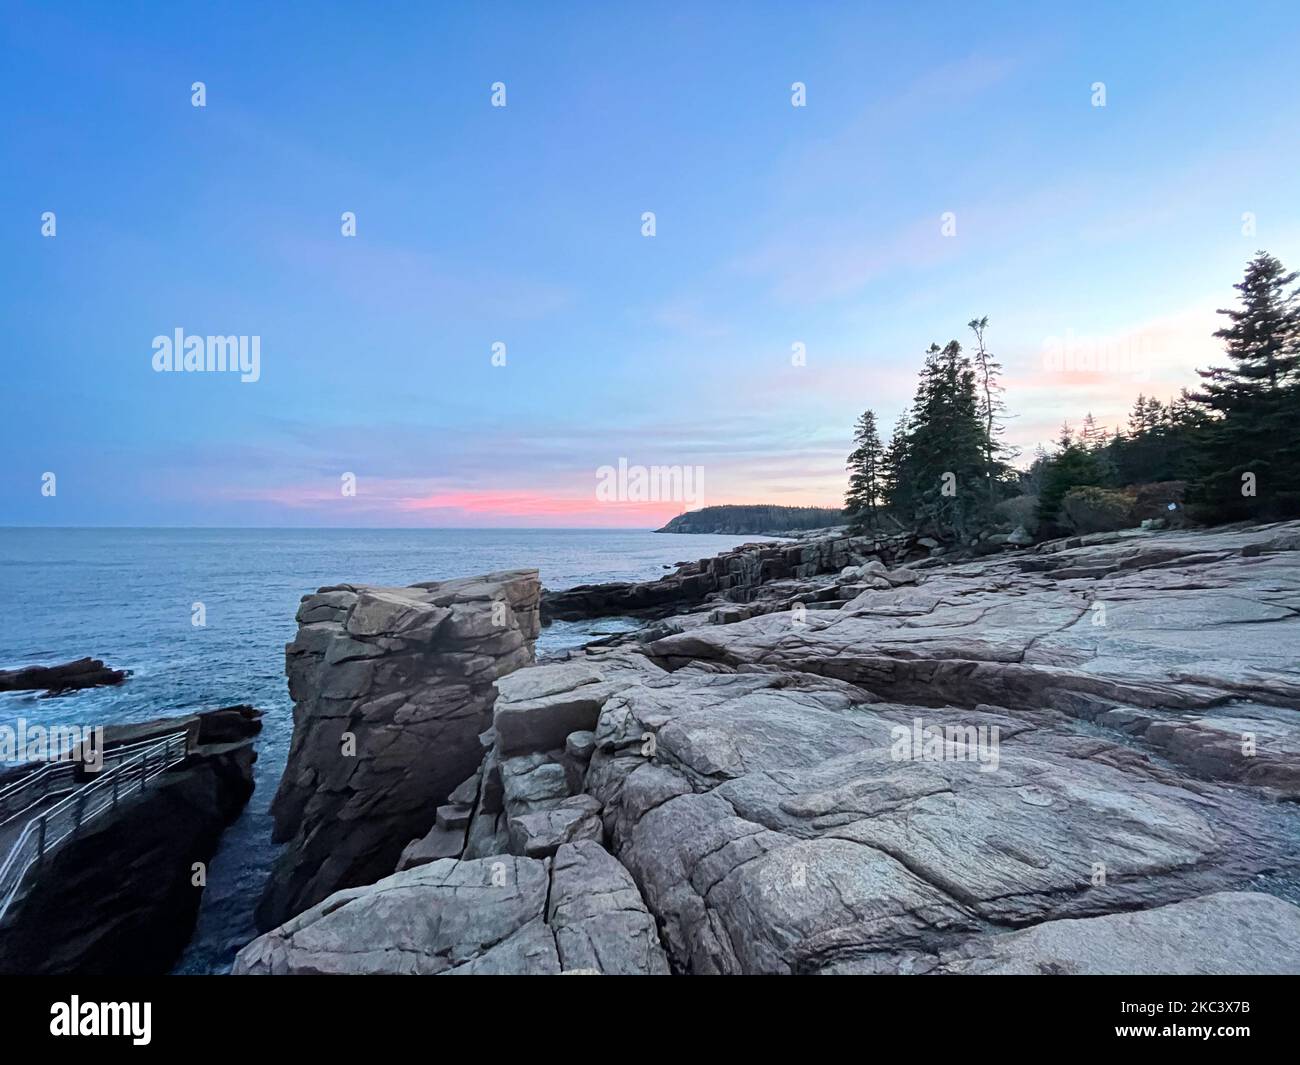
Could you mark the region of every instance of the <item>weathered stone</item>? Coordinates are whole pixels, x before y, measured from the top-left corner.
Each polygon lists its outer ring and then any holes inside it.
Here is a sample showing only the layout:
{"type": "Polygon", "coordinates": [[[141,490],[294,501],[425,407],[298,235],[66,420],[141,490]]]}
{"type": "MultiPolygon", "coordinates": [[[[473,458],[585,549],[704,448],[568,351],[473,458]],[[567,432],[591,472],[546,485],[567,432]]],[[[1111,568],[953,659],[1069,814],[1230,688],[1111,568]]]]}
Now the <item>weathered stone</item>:
{"type": "MultiPolygon", "coordinates": [[[[1282,553],[1242,554],[1251,543],[1285,542],[1287,527],[1192,533],[1089,536],[1028,558],[1020,553],[928,570],[926,584],[864,591],[835,614],[803,618],[772,610],[731,625],[688,624],[645,647],[671,674],[627,673],[636,679],[604,700],[584,789],[601,803],[607,837],[655,912],[676,970],[691,972],[916,972],[1040,965],[1091,968],[1107,948],[1063,948],[1052,936],[1100,937],[1125,919],[1155,926],[1186,900],[1210,900],[1191,933],[1215,945],[1170,971],[1249,971],[1251,951],[1277,948],[1257,942],[1239,951],[1226,947],[1247,915],[1225,892],[1266,882],[1293,883],[1300,871],[1292,843],[1300,816],[1273,796],[1300,794],[1300,683],[1290,650],[1300,632],[1300,574],[1282,553]],[[984,756],[927,760],[904,741],[922,723],[988,740],[984,756]],[[1030,926],[1017,953],[988,928],[1030,926]]],[[[1154,934],[1113,953],[1116,971],[1164,971],[1154,934]]],[[[606,668],[603,683],[617,684],[617,668],[606,668]]]]}
{"type": "Polygon", "coordinates": [[[504,759],[501,764],[505,808],[510,817],[517,817],[557,804],[561,800],[570,796],[571,792],[564,766],[559,760],[543,753],[533,754],[504,759]]]}
{"type": "Polygon", "coordinates": [[[578,795],[562,800],[556,805],[536,812],[510,817],[508,825],[511,852],[529,857],[546,857],[555,853],[562,844],[583,840],[600,840],[603,830],[600,816],[601,804],[590,795],[578,795]]]}
{"type": "Polygon", "coordinates": [[[584,730],[571,733],[566,737],[565,744],[566,753],[581,761],[589,761],[595,747],[595,735],[593,731],[584,730]]]}
{"type": "Polygon", "coordinates": [[[1126,975],[1153,974],[1180,975],[1295,975],[1300,972],[1300,908],[1268,894],[1223,892],[1147,910],[1083,919],[1048,921],[1023,931],[976,940],[966,949],[945,955],[936,971],[952,973],[1007,974],[1126,975]]]}
{"type": "MultiPolygon", "coordinates": [[[[1292,892],[1300,876],[1300,807],[1277,799],[1300,797],[1300,681],[1292,648],[1300,644],[1300,566],[1288,545],[1300,522],[1269,527],[1087,535],[1012,553],[995,544],[976,562],[898,564],[925,551],[907,536],[886,547],[846,536],[734,553],[680,570],[744,601],[734,612],[716,597],[615,648],[587,651],[504,678],[480,772],[458,790],[457,802],[475,803],[461,866],[549,867],[551,950],[529,916],[491,942],[507,949],[434,948],[430,971],[663,971],[658,936],[676,973],[1174,972],[1296,971],[1297,908],[1258,891],[1292,892]],[[570,727],[573,707],[582,706],[583,727],[570,727]]],[[[245,966],[261,971],[311,971],[325,952],[293,933],[251,945],[245,966]]],[[[362,971],[371,939],[391,943],[362,921],[328,939],[339,971],[362,971]]],[[[423,892],[409,903],[344,902],[397,913],[449,912],[423,892]]],[[[461,918],[455,944],[484,938],[461,918]]],[[[389,967],[420,951],[399,945],[389,951],[389,967]]]]}
{"type": "Polygon", "coordinates": [[[793,548],[786,544],[766,542],[746,544],[716,557],[680,564],[675,571],[655,581],[635,583],[623,582],[583,586],[543,593],[542,613],[545,620],[589,618],[617,615],[659,618],[701,606],[710,595],[738,602],[747,602],[762,594],[767,585],[790,578],[806,578],[822,575],[839,577],[855,558],[874,556],[870,563],[885,568],[928,555],[912,535],[885,538],[830,536],[793,548]]]}
{"type": "Polygon", "coordinates": [[[561,846],[553,861],[549,920],[554,932],[563,970],[591,970],[605,974],[667,975],[668,963],[658,937],[654,917],[648,912],[631,875],[596,842],[581,841],[561,846]]]}
{"type": "Polygon", "coordinates": [[[339,888],[370,882],[392,870],[407,840],[424,837],[434,826],[437,807],[478,768],[483,752],[478,736],[490,725],[495,681],[532,660],[532,642],[538,630],[539,583],[535,571],[516,571],[401,588],[335,587],[304,598],[298,638],[285,649],[295,725],[288,762],[272,808],[276,841],[289,841],[276,864],[257,913],[261,928],[277,924],[339,888]]]}
{"type": "Polygon", "coordinates": [[[466,850],[466,832],[464,828],[454,829],[436,826],[421,839],[411,841],[402,852],[395,870],[400,871],[445,858],[459,857],[466,850]]]}
{"type": "Polygon", "coordinates": [[[471,807],[467,805],[451,804],[446,804],[438,807],[436,813],[436,827],[447,830],[463,832],[468,826],[472,813],[471,807]]]}
{"type": "Polygon", "coordinates": [[[653,923],[630,876],[601,846],[590,842],[563,846],[554,859],[540,860],[510,856],[458,861],[446,859],[393,874],[375,884],[341,891],[250,943],[238,955],[233,970],[236,975],[320,974],[557,974],[567,970],[594,970],[611,975],[666,974],[667,966],[653,923]]]}

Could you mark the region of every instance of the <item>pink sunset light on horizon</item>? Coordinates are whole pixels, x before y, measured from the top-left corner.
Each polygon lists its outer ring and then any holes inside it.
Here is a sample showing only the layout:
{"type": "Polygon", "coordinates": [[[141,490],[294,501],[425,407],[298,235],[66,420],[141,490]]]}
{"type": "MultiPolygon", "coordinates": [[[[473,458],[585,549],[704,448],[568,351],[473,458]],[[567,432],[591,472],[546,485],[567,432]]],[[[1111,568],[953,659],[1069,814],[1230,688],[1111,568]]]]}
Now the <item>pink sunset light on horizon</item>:
{"type": "MultiPolygon", "coordinates": [[[[357,496],[343,499],[338,491],[317,484],[259,488],[228,488],[219,494],[225,501],[263,504],[299,518],[311,517],[312,523],[382,525],[408,527],[626,528],[631,529],[658,528],[676,516],[699,507],[673,502],[600,502],[595,497],[515,488],[485,489],[413,490],[399,482],[359,478],[357,496]]],[[[749,497],[712,499],[704,505],[722,505],[751,502],[749,497]]],[[[782,500],[783,505],[837,506],[834,502],[782,500]]]]}

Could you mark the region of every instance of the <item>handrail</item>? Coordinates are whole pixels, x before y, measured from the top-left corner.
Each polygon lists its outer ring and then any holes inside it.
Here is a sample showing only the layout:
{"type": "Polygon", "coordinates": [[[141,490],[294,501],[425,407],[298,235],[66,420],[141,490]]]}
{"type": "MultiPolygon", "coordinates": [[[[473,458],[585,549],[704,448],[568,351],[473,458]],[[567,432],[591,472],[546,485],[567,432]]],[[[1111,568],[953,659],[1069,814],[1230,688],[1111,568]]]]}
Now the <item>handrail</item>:
{"type": "Polygon", "coordinates": [[[28,822],[0,864],[0,919],[4,916],[28,871],[100,814],[143,790],[149,781],[183,760],[189,754],[188,729],[168,734],[164,738],[140,742],[115,749],[117,756],[135,748],[137,752],[124,759],[118,758],[112,768],[100,771],[94,779],[76,788],[43,813],[28,822]]]}
{"type": "MultiPolygon", "coordinates": [[[[20,779],[0,789],[0,827],[46,799],[53,792],[70,789],[67,787],[53,787],[54,781],[76,776],[78,768],[84,768],[87,763],[77,760],[46,761],[39,769],[25,775],[20,779]],[[6,809],[16,804],[18,797],[35,790],[37,784],[41,784],[39,796],[14,809],[12,813],[5,813],[6,809]]],[[[101,769],[132,755],[137,751],[155,746],[162,741],[156,736],[109,748],[102,752],[101,769]]],[[[171,738],[185,734],[187,730],[174,730],[163,738],[171,738]]]]}

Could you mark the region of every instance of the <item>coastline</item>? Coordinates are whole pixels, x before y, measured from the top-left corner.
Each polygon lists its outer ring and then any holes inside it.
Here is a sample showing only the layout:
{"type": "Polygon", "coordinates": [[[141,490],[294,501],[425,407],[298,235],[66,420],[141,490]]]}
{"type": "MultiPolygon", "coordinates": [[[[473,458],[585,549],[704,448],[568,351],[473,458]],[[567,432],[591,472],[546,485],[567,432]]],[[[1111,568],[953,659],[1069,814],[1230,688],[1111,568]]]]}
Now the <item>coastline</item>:
{"type": "MultiPolygon", "coordinates": [[[[1300,722],[1286,704],[1300,694],[1276,646],[1260,647],[1249,627],[1267,624],[1275,640],[1298,616],[1275,601],[1277,582],[1295,581],[1300,522],[1219,530],[1141,531],[1078,537],[972,560],[940,559],[913,542],[895,567],[844,546],[852,565],[721,588],[611,646],[588,648],[498,677],[479,766],[445,795],[430,793],[438,815],[385,878],[328,895],[241,950],[234,972],[560,972],[673,973],[1164,971],[1291,971],[1300,963],[1297,861],[1290,843],[1300,825],[1300,722]],[[1230,626],[1207,641],[1204,600],[1186,591],[1204,573],[1221,582],[1230,626]],[[1155,608],[1184,642],[1175,654],[1160,640],[1130,649],[1133,621],[1155,608]],[[432,910],[464,932],[425,942],[392,907],[432,910]],[[466,885],[496,883],[502,906],[466,911],[466,885]],[[607,891],[616,904],[572,910],[566,899],[607,891]],[[961,839],[1004,840],[977,862],[961,839]],[[1235,749],[1246,726],[1268,739],[1247,755],[1235,749]],[[1118,628],[1112,662],[1094,643],[1109,625],[1118,628]],[[1256,676],[1242,678],[1234,662],[1249,653],[1256,676]],[[472,943],[500,941],[507,921],[511,945],[479,950],[472,943]],[[401,963],[376,961],[375,936],[401,963]],[[868,929],[854,916],[867,904],[878,916],[868,929]],[[1194,681],[1182,673],[1183,658],[1199,663],[1194,681]]],[[[310,688],[323,692],[333,680],[325,649],[310,688]]],[[[354,589],[339,624],[379,590],[354,589]]]]}
{"type": "MultiPolygon", "coordinates": [[[[1149,971],[1153,937],[1173,936],[1184,964],[1257,972],[1261,914],[1283,935],[1300,924],[1300,874],[1291,842],[1300,831],[1300,721],[1291,706],[1300,696],[1281,651],[1298,616],[1284,604],[1300,583],[1300,522],[1203,530],[1136,530],[958,552],[912,537],[818,536],[743,544],[646,581],[510,592],[504,621],[493,617],[499,594],[465,578],[384,589],[345,584],[304,597],[289,657],[296,735],[279,762],[260,761],[285,783],[316,778],[292,805],[306,810],[337,789],[323,783],[344,764],[336,738],[322,744],[300,730],[348,720],[374,784],[343,769],[369,820],[368,837],[348,833],[367,863],[336,875],[300,847],[316,830],[282,815],[277,870],[245,880],[247,828],[270,813],[268,779],[218,845],[196,935],[176,971],[204,971],[197,942],[225,934],[239,972],[389,971],[369,953],[376,936],[401,958],[422,951],[432,972],[889,972],[1084,971],[1102,948],[1119,971],[1149,971]],[[463,886],[505,868],[502,902],[439,944],[407,941],[385,920],[392,887],[461,928],[463,886]],[[409,707],[442,707],[469,675],[495,680],[451,719],[465,722],[455,766],[442,725],[430,733],[409,707]],[[250,907],[249,893],[281,892],[258,933],[210,923],[220,912],[250,907]],[[538,655],[539,628],[529,614],[554,626],[612,626],[596,639],[538,655]],[[1005,855],[971,866],[964,838],[1003,838],[1005,855]],[[317,871],[309,895],[278,889],[295,861],[317,871]],[[479,952],[471,943],[495,941],[497,920],[518,921],[510,950],[479,952]],[[869,900],[884,921],[863,939],[851,915],[869,900]],[[345,946],[324,958],[308,945],[319,930],[345,946]],[[742,951],[707,930],[745,927],[742,951]],[[608,909],[574,908],[594,892],[619,901],[608,909]],[[388,813],[364,797],[372,788],[405,811],[388,813]],[[386,720],[370,706],[408,707],[386,720]],[[411,652],[434,656],[411,673],[411,652]],[[717,887],[697,897],[701,877],[717,887]]],[[[357,825],[353,816],[318,808],[314,824],[357,825]]],[[[1296,967],[1294,938],[1269,964],[1296,967]]]]}

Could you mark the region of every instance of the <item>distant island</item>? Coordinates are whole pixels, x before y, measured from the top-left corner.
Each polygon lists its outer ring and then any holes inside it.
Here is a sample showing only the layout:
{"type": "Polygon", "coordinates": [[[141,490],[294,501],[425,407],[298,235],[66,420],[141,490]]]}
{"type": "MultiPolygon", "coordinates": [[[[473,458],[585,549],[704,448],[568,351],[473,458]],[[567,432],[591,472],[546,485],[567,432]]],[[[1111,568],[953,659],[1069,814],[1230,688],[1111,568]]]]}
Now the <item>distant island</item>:
{"type": "Polygon", "coordinates": [[[719,505],[706,507],[676,516],[655,532],[666,533],[718,534],[762,534],[777,535],[788,532],[824,528],[844,524],[843,511],[839,508],[766,505],[719,505]]]}

